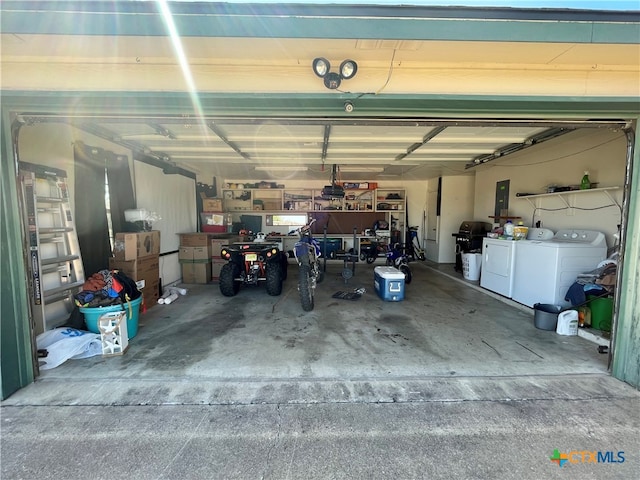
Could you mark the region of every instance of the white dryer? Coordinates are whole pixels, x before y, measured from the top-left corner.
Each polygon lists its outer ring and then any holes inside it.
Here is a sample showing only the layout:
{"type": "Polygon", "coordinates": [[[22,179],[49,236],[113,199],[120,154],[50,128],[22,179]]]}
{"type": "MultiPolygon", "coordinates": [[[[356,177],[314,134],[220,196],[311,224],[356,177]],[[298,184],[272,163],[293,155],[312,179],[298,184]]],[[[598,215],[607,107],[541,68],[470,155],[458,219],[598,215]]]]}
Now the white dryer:
{"type": "Polygon", "coordinates": [[[518,240],[518,241],[494,238],[484,238],[482,249],[482,265],[480,282],[480,286],[494,292],[511,299],[514,279],[515,257],[515,251],[523,244],[532,241],[545,241],[553,238],[553,231],[543,228],[530,228],[526,240],[518,240]]]}
{"type": "Polygon", "coordinates": [[[512,299],[527,306],[532,307],[537,303],[571,306],[564,298],[570,286],[576,281],[577,275],[595,269],[600,262],[606,258],[607,248],[605,236],[602,232],[587,230],[559,230],[550,241],[530,241],[520,244],[515,252],[512,299]]]}

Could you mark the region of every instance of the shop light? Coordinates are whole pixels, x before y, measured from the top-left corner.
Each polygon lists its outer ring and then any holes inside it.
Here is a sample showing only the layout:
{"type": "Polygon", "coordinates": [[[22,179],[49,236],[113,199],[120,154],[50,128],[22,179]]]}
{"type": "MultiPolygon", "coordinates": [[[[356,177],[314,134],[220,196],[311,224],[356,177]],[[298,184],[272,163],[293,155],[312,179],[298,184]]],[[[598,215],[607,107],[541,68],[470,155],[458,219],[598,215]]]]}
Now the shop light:
{"type": "Polygon", "coordinates": [[[342,62],[339,69],[339,73],[333,72],[330,71],[331,66],[329,61],[325,58],[319,57],[313,60],[312,65],[313,70],[316,75],[323,79],[325,87],[329,89],[338,89],[343,79],[346,80],[353,78],[357,72],[358,67],[355,61],[348,59],[342,62]]]}
{"type": "Polygon", "coordinates": [[[257,171],[263,171],[272,172],[276,171],[287,172],[298,172],[307,171],[309,167],[301,166],[256,166],[255,169],[257,171]]]}

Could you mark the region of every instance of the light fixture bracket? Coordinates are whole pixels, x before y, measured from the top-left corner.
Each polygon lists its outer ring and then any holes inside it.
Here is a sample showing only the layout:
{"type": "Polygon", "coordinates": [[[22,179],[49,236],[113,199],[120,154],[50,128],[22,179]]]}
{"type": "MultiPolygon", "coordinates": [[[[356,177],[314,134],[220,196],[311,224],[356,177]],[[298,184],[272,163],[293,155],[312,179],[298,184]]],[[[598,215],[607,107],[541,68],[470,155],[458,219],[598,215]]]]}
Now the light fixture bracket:
{"type": "Polygon", "coordinates": [[[330,72],[324,76],[324,84],[326,88],[331,89],[337,89],[340,85],[342,80],[340,75],[336,73],[332,72],[330,72]]]}

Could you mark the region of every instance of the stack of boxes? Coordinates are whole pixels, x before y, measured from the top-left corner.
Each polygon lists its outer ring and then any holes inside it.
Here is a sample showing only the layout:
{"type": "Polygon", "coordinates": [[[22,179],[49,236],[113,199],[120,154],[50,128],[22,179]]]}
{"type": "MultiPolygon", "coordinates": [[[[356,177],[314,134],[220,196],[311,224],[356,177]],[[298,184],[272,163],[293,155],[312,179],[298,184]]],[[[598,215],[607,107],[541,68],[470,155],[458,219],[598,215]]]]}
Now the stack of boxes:
{"type": "Polygon", "coordinates": [[[144,286],[142,290],[144,303],[148,309],[157,304],[159,296],[159,269],[160,231],[152,231],[148,232],[126,233],[115,233],[114,256],[109,259],[109,270],[119,270],[137,282],[144,281],[144,286]]]}
{"type": "Polygon", "coordinates": [[[221,258],[220,254],[223,246],[228,245],[234,241],[236,241],[237,237],[234,237],[230,239],[212,238],[210,243],[212,252],[212,275],[211,279],[215,282],[219,281],[220,272],[224,264],[228,263],[228,261],[221,258]]]}
{"type": "Polygon", "coordinates": [[[238,240],[238,236],[220,236],[202,232],[200,233],[180,233],[179,261],[182,269],[182,279],[183,283],[205,284],[211,281],[218,281],[221,268],[228,261],[220,259],[220,252],[223,246],[238,240]]]}
{"type": "Polygon", "coordinates": [[[184,233],[180,235],[179,260],[182,271],[182,279],[183,283],[192,284],[205,284],[209,282],[211,278],[211,260],[212,253],[209,238],[211,236],[206,233],[184,233]]]}
{"type": "Polygon", "coordinates": [[[201,231],[209,233],[222,233],[226,232],[225,217],[223,210],[222,199],[212,198],[203,198],[203,211],[201,214],[201,231]]]}

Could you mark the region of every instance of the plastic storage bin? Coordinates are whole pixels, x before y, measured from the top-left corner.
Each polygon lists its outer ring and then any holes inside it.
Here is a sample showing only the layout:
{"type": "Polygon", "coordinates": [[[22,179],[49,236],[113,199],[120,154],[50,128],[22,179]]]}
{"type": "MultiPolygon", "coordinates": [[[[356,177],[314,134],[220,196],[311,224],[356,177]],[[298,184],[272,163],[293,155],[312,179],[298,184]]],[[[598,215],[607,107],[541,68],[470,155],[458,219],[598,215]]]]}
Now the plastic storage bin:
{"type": "Polygon", "coordinates": [[[326,254],[325,252],[325,239],[318,239],[318,241],[322,255],[326,255],[326,258],[335,258],[337,253],[342,247],[342,240],[334,238],[326,238],[326,254]]]}
{"type": "Polygon", "coordinates": [[[480,253],[462,253],[462,257],[463,277],[468,280],[474,281],[478,281],[480,277],[481,266],[482,256],[480,253]]]}
{"type": "Polygon", "coordinates": [[[131,339],[136,336],[138,329],[138,322],[140,306],[143,298],[142,295],[137,299],[131,301],[131,302],[105,307],[81,307],[79,312],[83,313],[88,330],[94,333],[101,334],[98,324],[100,316],[105,313],[121,311],[125,311],[127,315],[127,328],[128,338],[131,339]]]}
{"type": "Polygon", "coordinates": [[[385,266],[374,267],[374,283],[375,289],[379,297],[385,301],[400,301],[404,299],[405,282],[405,278],[404,274],[394,267],[385,266]]]}

